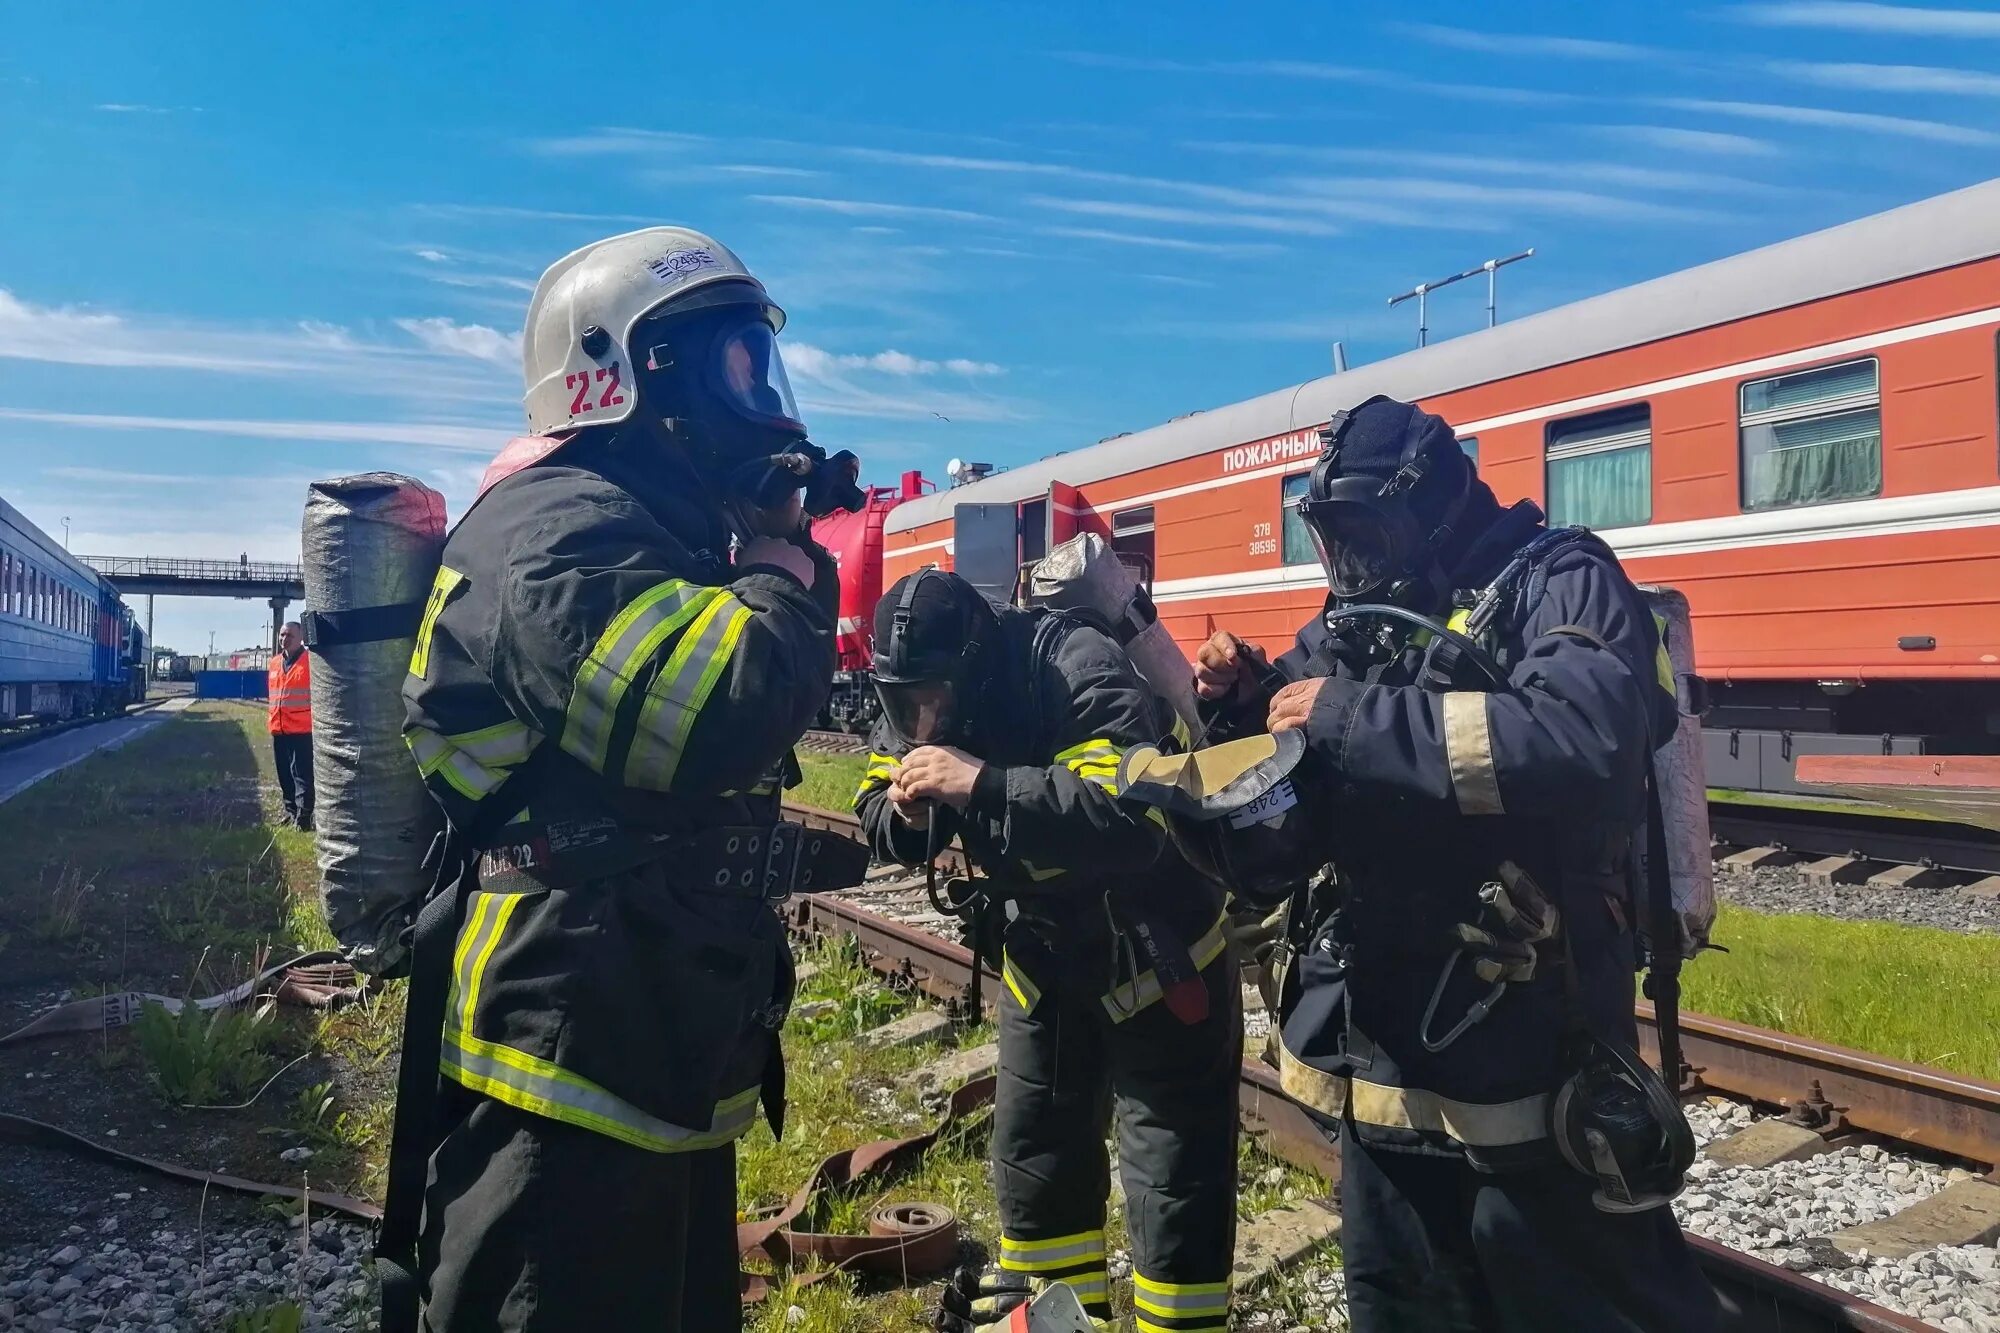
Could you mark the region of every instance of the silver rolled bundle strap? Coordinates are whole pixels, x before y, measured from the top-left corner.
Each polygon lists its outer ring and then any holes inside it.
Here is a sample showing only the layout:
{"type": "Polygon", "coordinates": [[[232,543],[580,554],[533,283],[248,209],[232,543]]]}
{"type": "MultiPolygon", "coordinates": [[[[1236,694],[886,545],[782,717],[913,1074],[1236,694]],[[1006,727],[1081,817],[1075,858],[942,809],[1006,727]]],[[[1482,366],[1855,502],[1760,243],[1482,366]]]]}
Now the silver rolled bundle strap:
{"type": "MultiPolygon", "coordinates": [[[[1689,960],[1706,947],[1716,914],[1701,722],[1706,706],[1706,685],[1696,672],[1689,605],[1684,594],[1668,586],[1640,585],[1640,592],[1655,620],[1661,642],[1656,668],[1659,686],[1675,696],[1679,721],[1674,736],[1653,753],[1653,776],[1664,824],[1666,855],[1671,880],[1673,913],[1680,938],[1663,942],[1663,951],[1676,951],[1689,960]]],[[[1651,922],[1644,927],[1650,942],[1651,922]]]]}
{"type": "Polygon", "coordinates": [[[444,497],[414,478],[377,471],[310,484],[301,533],[308,611],[302,620],[313,655],[314,770],[318,796],[316,843],[323,905],[329,927],[358,970],[396,974],[406,963],[399,937],[430,886],[422,863],[442,820],[403,741],[404,710],[401,696],[426,598],[435,578],[447,528],[444,497]]]}

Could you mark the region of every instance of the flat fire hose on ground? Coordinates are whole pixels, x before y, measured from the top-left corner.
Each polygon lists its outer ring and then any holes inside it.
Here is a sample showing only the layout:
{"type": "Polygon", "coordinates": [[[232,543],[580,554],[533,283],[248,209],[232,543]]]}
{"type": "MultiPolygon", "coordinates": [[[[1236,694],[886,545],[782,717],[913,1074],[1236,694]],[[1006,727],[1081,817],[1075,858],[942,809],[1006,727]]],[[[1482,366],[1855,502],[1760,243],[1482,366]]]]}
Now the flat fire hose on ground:
{"type": "MultiPolygon", "coordinates": [[[[963,1085],[951,1094],[943,1117],[932,1129],[911,1138],[877,1141],[835,1153],[822,1160],[792,1198],[774,1213],[738,1224],[737,1233],[739,1258],[761,1253],[781,1268],[812,1259],[828,1265],[824,1270],[796,1276],[797,1285],[808,1285],[841,1268],[907,1281],[949,1270],[956,1258],[960,1232],[958,1220],[950,1210],[934,1204],[904,1204],[878,1208],[869,1215],[870,1235],[844,1235],[793,1230],[792,1223],[805,1214],[822,1191],[837,1190],[873,1176],[885,1176],[911,1165],[942,1138],[993,1101],[996,1080],[989,1076],[963,1085]]],[[[764,1275],[744,1271],[739,1274],[739,1292],[745,1305],[762,1301],[778,1284],[764,1275]]]]}

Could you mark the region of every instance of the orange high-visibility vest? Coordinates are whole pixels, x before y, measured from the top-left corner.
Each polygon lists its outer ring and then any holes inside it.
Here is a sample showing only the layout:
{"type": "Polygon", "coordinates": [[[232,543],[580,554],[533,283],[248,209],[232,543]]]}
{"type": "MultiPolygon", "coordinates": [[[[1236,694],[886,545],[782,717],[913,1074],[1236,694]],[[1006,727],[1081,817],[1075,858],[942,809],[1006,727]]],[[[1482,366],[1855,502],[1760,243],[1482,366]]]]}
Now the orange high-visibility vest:
{"type": "Polygon", "coordinates": [[[269,714],[269,731],[273,734],[304,734],[312,731],[309,653],[302,649],[295,660],[288,666],[282,653],[274,653],[270,659],[267,675],[269,714]]]}

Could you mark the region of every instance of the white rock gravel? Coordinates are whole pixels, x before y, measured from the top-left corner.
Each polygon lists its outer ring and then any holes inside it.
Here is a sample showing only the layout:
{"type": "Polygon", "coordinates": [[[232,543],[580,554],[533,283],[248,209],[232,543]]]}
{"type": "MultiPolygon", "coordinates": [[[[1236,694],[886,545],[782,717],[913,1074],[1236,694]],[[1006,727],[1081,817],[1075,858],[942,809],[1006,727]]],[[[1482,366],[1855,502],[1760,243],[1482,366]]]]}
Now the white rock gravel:
{"type": "Polygon", "coordinates": [[[159,1221],[128,1211],[102,1219],[94,1236],[73,1225],[60,1243],[0,1253],[0,1329],[39,1333],[175,1333],[223,1325],[232,1314],[292,1300],[305,1312],[304,1328],[312,1333],[359,1333],[374,1326],[376,1290],[361,1264],[371,1243],[366,1228],[337,1221],[272,1220],[209,1230],[200,1237],[168,1225],[161,1208],[159,1221]]]}
{"type": "Polygon", "coordinates": [[[1728,902],[1760,912],[1810,914],[1858,920],[1876,920],[1933,927],[1964,933],[2000,933],[2000,899],[1965,896],[1952,887],[1873,889],[1864,883],[1816,887],[1806,884],[1802,867],[1795,865],[1716,873],[1717,892],[1728,902]]]}
{"type": "MultiPolygon", "coordinates": [[[[1943,1247],[1898,1260],[1844,1255],[1826,1239],[1836,1232],[1891,1216],[1941,1190],[1953,1177],[1947,1169],[1865,1144],[1764,1168],[1727,1168],[1699,1159],[1690,1168],[1688,1189],[1673,1202],[1676,1215],[1686,1229],[1886,1307],[1959,1333],[2000,1333],[2000,1254],[1993,1246],[1943,1247]]],[[[1753,1117],[1748,1107],[1700,1102],[1688,1108],[1689,1121],[1702,1145],[1750,1124],[1753,1117]]]]}

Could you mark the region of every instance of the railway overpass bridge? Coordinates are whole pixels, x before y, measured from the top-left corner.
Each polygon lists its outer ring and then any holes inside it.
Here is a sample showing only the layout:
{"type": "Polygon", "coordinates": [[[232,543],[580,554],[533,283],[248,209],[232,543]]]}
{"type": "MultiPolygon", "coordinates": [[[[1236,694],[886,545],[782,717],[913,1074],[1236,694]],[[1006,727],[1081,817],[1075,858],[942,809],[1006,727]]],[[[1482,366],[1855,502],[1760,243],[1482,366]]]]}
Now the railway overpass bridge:
{"type": "Polygon", "coordinates": [[[302,564],[255,561],[242,556],[235,560],[78,555],[126,598],[144,595],[148,598],[147,635],[152,643],[152,600],[156,595],[264,599],[272,610],[271,647],[275,650],[288,605],[305,597],[302,564]]]}

